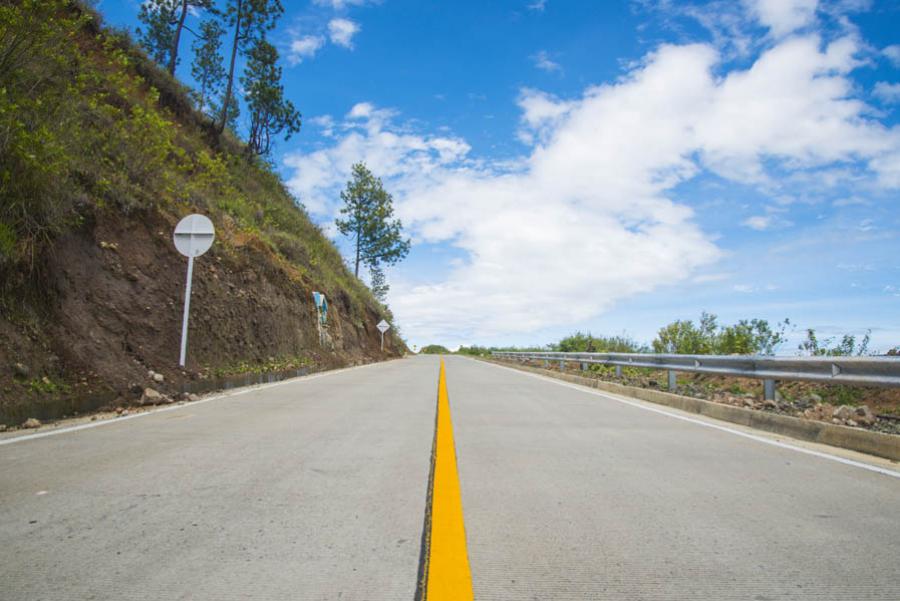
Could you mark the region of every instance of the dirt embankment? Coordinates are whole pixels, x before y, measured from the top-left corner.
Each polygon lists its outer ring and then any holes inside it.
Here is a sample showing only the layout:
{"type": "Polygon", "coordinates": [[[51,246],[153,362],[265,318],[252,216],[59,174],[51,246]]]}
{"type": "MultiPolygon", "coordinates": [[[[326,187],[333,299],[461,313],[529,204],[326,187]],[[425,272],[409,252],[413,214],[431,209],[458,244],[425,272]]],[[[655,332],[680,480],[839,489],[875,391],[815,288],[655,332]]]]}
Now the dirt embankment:
{"type": "Polygon", "coordinates": [[[59,239],[45,259],[44,276],[31,297],[0,319],[0,424],[17,425],[29,417],[53,418],[72,411],[72,399],[95,398],[112,399],[118,405],[137,402],[147,386],[173,396],[188,382],[244,372],[306,367],[315,370],[357,364],[402,355],[406,348],[393,337],[385,337],[385,352],[380,351],[380,336],[375,326],[382,317],[372,308],[353,302],[345,290],[324,290],[331,304],[328,331],[332,344],[321,345],[311,292],[319,287],[264,244],[225,223],[219,228],[217,242],[207,254],[195,261],[187,367],[183,370],[177,367],[187,260],[174,250],[171,233],[178,217],[150,211],[128,218],[101,212],[94,221],[59,239]]]}

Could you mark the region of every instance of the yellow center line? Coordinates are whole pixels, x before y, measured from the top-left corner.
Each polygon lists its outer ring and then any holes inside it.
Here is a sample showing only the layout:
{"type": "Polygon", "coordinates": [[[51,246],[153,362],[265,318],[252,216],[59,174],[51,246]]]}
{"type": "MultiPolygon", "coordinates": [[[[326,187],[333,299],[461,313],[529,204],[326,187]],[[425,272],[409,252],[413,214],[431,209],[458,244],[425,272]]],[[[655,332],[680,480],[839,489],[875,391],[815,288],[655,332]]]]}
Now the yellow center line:
{"type": "Polygon", "coordinates": [[[433,463],[428,553],[427,553],[425,598],[429,601],[469,601],[473,599],[472,583],[467,548],[460,488],[444,362],[441,358],[438,388],[438,401],[433,463]]]}

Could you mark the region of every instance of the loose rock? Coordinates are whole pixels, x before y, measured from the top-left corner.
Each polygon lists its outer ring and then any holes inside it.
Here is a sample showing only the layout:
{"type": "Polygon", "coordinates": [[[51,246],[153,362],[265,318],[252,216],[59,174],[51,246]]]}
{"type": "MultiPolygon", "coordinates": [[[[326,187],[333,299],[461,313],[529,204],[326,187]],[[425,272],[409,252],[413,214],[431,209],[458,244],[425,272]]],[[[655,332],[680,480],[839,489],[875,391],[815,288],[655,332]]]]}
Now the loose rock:
{"type": "Polygon", "coordinates": [[[152,378],[155,382],[160,383],[164,382],[165,378],[162,374],[158,373],[154,373],[152,377],[152,378]]]}
{"type": "Polygon", "coordinates": [[[834,410],[833,417],[843,421],[850,419],[855,415],[855,408],[845,405],[843,405],[834,410]]]}
{"type": "Polygon", "coordinates": [[[42,425],[41,421],[35,418],[29,418],[20,426],[25,429],[33,429],[38,428],[42,425]]]}
{"type": "Polygon", "coordinates": [[[877,420],[876,416],[872,410],[866,405],[863,405],[856,408],[854,413],[853,420],[864,426],[871,426],[875,424],[877,420]]]}
{"type": "Polygon", "coordinates": [[[145,388],[140,401],[140,405],[152,405],[167,404],[173,402],[172,399],[151,388],[145,388]]]}
{"type": "Polygon", "coordinates": [[[15,377],[25,379],[30,375],[30,369],[25,365],[21,363],[17,362],[13,364],[13,370],[15,377]]]}

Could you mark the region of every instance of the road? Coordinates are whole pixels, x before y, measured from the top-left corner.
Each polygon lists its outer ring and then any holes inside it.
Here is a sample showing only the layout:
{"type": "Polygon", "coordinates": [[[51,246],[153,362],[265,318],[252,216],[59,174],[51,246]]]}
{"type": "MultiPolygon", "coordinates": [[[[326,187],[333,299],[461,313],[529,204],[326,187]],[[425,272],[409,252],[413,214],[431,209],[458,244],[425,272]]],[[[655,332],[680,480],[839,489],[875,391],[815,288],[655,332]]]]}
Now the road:
{"type": "MultiPolygon", "coordinates": [[[[414,599],[417,583],[435,423],[438,358],[417,357],[287,382],[96,427],[0,445],[0,600],[414,599]]],[[[474,599],[756,600],[900,599],[900,478],[770,444],[683,419],[673,410],[661,410],[470,359],[447,357],[446,372],[474,599]]]]}

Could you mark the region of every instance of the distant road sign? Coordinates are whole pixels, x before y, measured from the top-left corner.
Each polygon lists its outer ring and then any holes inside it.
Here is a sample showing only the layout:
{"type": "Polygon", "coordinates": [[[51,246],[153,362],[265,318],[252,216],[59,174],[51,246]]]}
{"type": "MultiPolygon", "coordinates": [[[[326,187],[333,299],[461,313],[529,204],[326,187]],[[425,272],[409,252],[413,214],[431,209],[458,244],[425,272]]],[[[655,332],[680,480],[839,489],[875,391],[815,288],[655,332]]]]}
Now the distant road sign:
{"type": "Polygon", "coordinates": [[[182,219],[175,228],[174,235],[174,243],[178,251],[185,256],[191,258],[200,256],[207,252],[213,243],[215,235],[214,227],[211,221],[204,215],[192,214],[182,219]]]}
{"type": "Polygon", "coordinates": [[[377,325],[377,329],[381,332],[381,350],[384,351],[384,335],[391,327],[389,323],[382,319],[377,325]]]}
{"type": "Polygon", "coordinates": [[[192,282],[193,264],[194,258],[202,255],[207,252],[212,245],[215,237],[214,225],[205,215],[193,214],[184,218],[177,224],[173,236],[175,247],[180,253],[188,258],[188,264],[183,315],[181,344],[179,362],[180,367],[185,367],[188,327],[192,282]]]}

